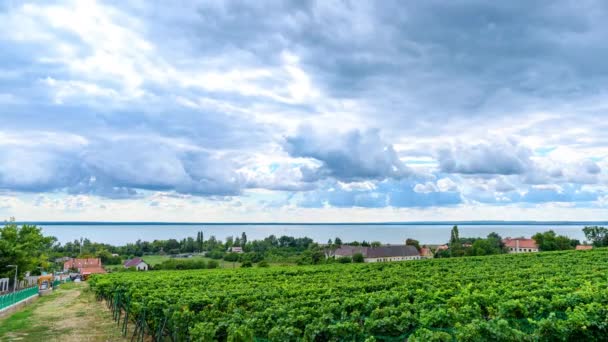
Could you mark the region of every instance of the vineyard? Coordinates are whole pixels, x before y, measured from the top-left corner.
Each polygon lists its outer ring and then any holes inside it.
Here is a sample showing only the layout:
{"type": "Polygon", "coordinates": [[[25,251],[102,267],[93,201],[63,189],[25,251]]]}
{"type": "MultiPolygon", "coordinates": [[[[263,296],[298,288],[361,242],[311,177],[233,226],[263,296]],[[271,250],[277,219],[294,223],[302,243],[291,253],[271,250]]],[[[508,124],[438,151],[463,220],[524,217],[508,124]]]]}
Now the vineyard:
{"type": "Polygon", "coordinates": [[[604,340],[608,334],[608,249],[592,250],[414,261],[395,263],[333,265],[302,267],[285,267],[225,270],[173,271],[119,273],[96,276],[91,280],[91,287],[113,312],[119,329],[139,340],[152,338],[157,341],[267,341],[433,341],[484,341],[509,340],[528,341],[579,340],[583,341],[604,340]]]}

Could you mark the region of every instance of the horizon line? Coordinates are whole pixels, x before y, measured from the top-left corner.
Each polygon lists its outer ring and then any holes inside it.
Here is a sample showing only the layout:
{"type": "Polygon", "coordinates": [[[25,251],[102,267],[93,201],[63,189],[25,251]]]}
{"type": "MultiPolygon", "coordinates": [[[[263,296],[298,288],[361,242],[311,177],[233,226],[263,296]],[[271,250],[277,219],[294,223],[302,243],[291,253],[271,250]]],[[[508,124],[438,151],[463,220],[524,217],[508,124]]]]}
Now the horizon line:
{"type": "MultiPolygon", "coordinates": [[[[487,220],[455,221],[398,221],[376,222],[183,222],[161,221],[50,221],[38,220],[36,221],[14,221],[14,223],[19,224],[50,225],[211,225],[215,226],[224,225],[313,225],[498,225],[502,224],[507,225],[608,225],[608,221],[548,221],[526,220],[511,221],[505,220],[487,220]]],[[[5,224],[11,222],[5,220],[5,224]]]]}

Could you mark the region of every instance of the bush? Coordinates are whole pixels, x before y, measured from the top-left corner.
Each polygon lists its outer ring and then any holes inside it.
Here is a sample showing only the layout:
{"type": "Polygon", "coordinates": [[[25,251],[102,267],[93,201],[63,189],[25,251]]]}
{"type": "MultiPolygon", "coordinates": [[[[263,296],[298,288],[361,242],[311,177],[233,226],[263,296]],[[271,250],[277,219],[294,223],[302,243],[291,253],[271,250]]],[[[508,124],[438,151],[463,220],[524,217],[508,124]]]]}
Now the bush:
{"type": "Polygon", "coordinates": [[[235,262],[239,261],[239,254],[235,253],[228,253],[222,258],[226,261],[231,262],[235,262]]]}
{"type": "Polygon", "coordinates": [[[219,268],[219,262],[214,260],[210,260],[209,262],[208,260],[207,267],[208,269],[212,269],[219,268]]]}
{"type": "Polygon", "coordinates": [[[207,253],[206,256],[212,259],[221,259],[223,258],[225,253],[221,251],[215,250],[214,250],[207,253]]]}
{"type": "Polygon", "coordinates": [[[261,253],[251,253],[251,261],[254,263],[258,263],[263,261],[264,259],[264,255],[261,253]]]}
{"type": "Polygon", "coordinates": [[[345,256],[339,258],[336,260],[340,263],[351,263],[352,261],[351,257],[345,256]]]}
{"type": "Polygon", "coordinates": [[[242,263],[241,267],[245,268],[252,267],[253,265],[250,261],[246,261],[242,263]]]}
{"type": "Polygon", "coordinates": [[[360,253],[355,253],[352,258],[352,261],[355,263],[363,263],[364,261],[364,256],[360,253]]]}
{"type": "Polygon", "coordinates": [[[268,267],[270,266],[267,261],[263,260],[261,261],[256,265],[259,267],[268,267]]]}

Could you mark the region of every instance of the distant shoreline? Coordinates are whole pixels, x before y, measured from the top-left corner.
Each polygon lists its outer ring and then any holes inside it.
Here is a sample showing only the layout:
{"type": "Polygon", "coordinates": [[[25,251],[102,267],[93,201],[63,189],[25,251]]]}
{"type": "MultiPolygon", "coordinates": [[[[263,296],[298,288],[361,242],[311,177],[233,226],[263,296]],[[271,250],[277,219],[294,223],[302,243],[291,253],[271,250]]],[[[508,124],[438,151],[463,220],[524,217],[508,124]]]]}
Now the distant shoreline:
{"type": "Polygon", "coordinates": [[[318,223],[312,222],[300,222],[296,223],[292,222],[115,222],[93,221],[16,221],[17,224],[32,224],[44,226],[57,226],[64,225],[68,226],[79,225],[102,226],[121,225],[144,226],[155,225],[159,226],[168,225],[201,226],[201,225],[214,226],[244,226],[261,225],[265,226],[280,225],[290,226],[303,225],[315,226],[328,225],[333,225],[337,226],[346,225],[398,225],[403,226],[412,225],[460,225],[464,226],[469,225],[562,225],[608,225],[608,221],[419,221],[397,222],[322,222],[318,223]]]}

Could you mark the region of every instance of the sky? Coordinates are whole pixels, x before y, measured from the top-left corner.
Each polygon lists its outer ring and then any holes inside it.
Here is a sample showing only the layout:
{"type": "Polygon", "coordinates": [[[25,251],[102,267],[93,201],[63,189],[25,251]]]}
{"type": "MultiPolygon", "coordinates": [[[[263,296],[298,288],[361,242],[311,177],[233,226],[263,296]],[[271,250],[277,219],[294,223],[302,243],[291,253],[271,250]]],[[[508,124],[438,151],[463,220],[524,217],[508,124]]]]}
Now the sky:
{"type": "Polygon", "coordinates": [[[482,220],[608,220],[608,44],[608,5],[603,1],[368,1],[90,1],[4,1],[0,2],[0,170],[0,219],[29,220],[279,222],[352,222],[482,220]]]}

